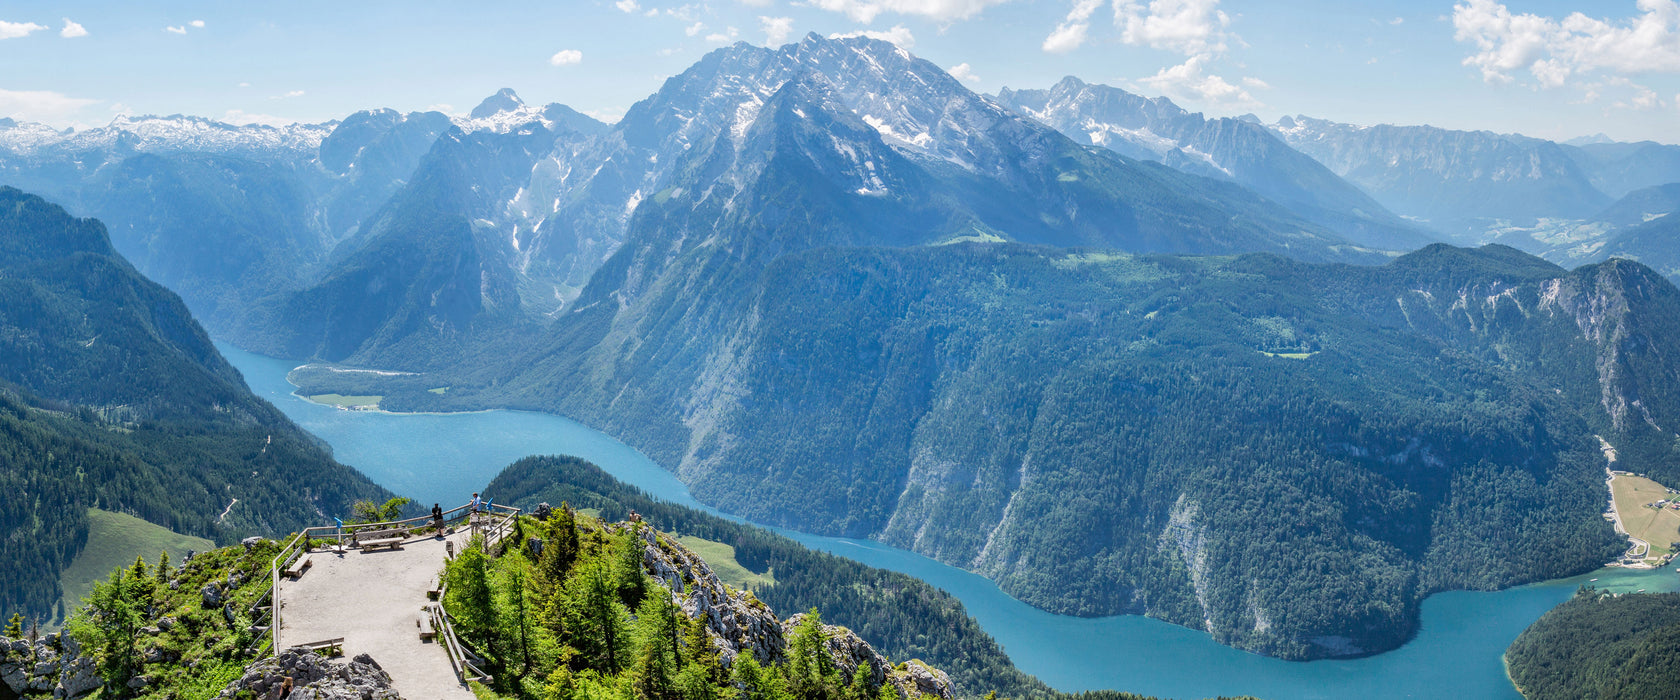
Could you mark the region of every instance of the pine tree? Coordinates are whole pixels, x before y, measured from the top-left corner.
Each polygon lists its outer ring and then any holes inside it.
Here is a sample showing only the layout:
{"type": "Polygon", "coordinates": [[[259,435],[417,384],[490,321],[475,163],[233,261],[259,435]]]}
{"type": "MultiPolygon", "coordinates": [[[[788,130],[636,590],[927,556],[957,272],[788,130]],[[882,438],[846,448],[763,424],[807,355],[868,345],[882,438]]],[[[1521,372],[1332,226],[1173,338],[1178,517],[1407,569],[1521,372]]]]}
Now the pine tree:
{"type": "Polygon", "coordinates": [[[839,675],[832,658],[825,649],[823,627],[819,613],[814,607],[801,621],[792,634],[788,646],[788,658],[783,670],[787,677],[789,692],[802,700],[832,700],[841,695],[839,675]]]}
{"type": "Polygon", "coordinates": [[[686,665],[701,668],[714,683],[721,683],[727,679],[723,672],[716,647],[712,643],[707,633],[708,613],[704,613],[688,620],[684,626],[683,645],[686,665]]]}
{"type": "Polygon", "coordinates": [[[647,592],[647,578],[643,566],[643,542],[640,535],[640,525],[632,525],[631,531],[622,536],[617,544],[617,556],[614,563],[620,597],[626,607],[639,606],[647,592]]]}
{"type": "Polygon", "coordinates": [[[673,697],[680,660],[677,650],[678,624],[668,595],[651,595],[644,598],[638,609],[636,624],[636,658],[634,672],[638,696],[645,700],[666,700],[673,697]]]}
{"type": "Polygon", "coordinates": [[[445,573],[448,584],[446,606],[458,623],[463,635],[469,639],[487,645],[491,655],[498,655],[496,620],[491,587],[488,580],[488,559],[482,541],[475,539],[449,565],[445,573]]]}
{"type": "Polygon", "coordinates": [[[575,514],[569,506],[563,502],[559,512],[550,527],[550,534],[541,557],[540,566],[542,574],[545,578],[547,587],[552,588],[560,586],[565,580],[567,573],[577,558],[579,551],[579,542],[575,518],[575,514]]]}
{"type": "Polygon", "coordinates": [[[9,619],[3,631],[0,631],[0,635],[12,639],[17,639],[22,638],[24,618],[21,613],[15,612],[9,619]]]}

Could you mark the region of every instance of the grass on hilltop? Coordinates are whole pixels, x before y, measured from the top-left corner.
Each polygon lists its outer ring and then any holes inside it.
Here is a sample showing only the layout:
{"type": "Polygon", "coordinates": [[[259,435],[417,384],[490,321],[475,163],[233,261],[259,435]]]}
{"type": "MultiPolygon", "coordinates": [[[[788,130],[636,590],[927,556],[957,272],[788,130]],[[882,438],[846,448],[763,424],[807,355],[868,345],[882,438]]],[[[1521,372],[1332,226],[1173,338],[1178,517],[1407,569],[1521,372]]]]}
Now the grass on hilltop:
{"type": "Polygon", "coordinates": [[[66,614],[78,607],[95,583],[106,580],[116,567],[132,565],[137,556],[144,556],[148,562],[156,562],[159,552],[168,551],[171,560],[178,563],[188,551],[205,552],[215,548],[214,543],[207,539],[179,534],[131,515],[97,509],[88,509],[89,535],[85,548],[60,575],[63,608],[66,614]]]}

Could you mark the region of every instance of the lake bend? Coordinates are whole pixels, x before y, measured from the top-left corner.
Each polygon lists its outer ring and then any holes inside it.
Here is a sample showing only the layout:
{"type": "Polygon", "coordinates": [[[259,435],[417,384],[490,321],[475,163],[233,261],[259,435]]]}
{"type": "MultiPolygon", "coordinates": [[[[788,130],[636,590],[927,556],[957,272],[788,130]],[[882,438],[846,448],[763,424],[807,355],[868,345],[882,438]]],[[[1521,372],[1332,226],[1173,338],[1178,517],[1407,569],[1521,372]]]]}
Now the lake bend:
{"type": "MultiPolygon", "coordinates": [[[[1293,662],[1260,656],[1217,644],[1205,633],[1139,616],[1083,618],[1047,614],[1008,596],[987,578],[873,541],[816,536],[777,528],[768,528],[814,549],[915,576],[957,597],[982,627],[998,641],[1018,667],[1062,691],[1112,689],[1179,699],[1248,694],[1273,700],[1350,698],[1456,698],[1521,699],[1503,672],[1502,653],[1523,629],[1593,578],[1597,587],[1617,592],[1680,590],[1680,577],[1672,569],[1634,570],[1616,568],[1494,592],[1447,592],[1424,600],[1419,635],[1398,650],[1358,659],[1293,662]]],[[[517,411],[417,414],[343,410],[297,397],[286,377],[298,363],[252,354],[218,341],[217,348],[243,374],[251,389],[333,448],[336,457],[397,494],[448,507],[465,501],[510,463],[529,455],[562,454],[579,456],[657,498],[742,521],[697,502],[676,477],[637,450],[563,416],[517,411]]]]}

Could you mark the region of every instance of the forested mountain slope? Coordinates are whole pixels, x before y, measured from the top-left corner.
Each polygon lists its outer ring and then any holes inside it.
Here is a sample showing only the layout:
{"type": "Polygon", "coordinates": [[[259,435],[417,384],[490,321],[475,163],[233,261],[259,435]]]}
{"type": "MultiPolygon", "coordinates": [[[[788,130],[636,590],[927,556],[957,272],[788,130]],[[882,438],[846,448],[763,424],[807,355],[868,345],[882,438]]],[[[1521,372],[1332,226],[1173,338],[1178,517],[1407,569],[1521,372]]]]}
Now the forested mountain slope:
{"type": "Polygon", "coordinates": [[[0,551],[0,610],[48,616],[59,597],[57,574],[86,543],[88,507],[128,512],[177,531],[226,541],[242,534],[285,532],[347,511],[352,500],[389,496],[358,473],[333,461],[324,449],[270,405],[251,394],[238,373],[219,354],[177,296],[143,277],[112,250],[103,226],[95,220],[72,218],[57,206],[10,188],[0,188],[0,455],[0,551]]]}
{"type": "Polygon", "coordinates": [[[1529,700],[1654,700],[1680,697],[1673,680],[1680,671],[1680,593],[1613,595],[1585,587],[1570,600],[1548,612],[1522,633],[1504,654],[1511,679],[1529,700]]]}

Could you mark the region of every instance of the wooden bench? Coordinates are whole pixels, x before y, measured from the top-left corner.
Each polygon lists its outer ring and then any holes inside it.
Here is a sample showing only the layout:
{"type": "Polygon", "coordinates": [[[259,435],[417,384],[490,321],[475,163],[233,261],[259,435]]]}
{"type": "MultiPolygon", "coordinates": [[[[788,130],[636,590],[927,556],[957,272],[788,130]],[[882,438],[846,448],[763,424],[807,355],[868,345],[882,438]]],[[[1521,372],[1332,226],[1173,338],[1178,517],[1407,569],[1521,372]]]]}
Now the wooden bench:
{"type": "Polygon", "coordinates": [[[304,571],[312,565],[311,559],[309,554],[302,554],[283,572],[286,577],[293,579],[300,578],[304,571]]]}
{"type": "Polygon", "coordinates": [[[437,635],[436,627],[433,621],[432,615],[429,605],[417,616],[416,623],[419,630],[419,638],[423,641],[430,641],[435,639],[437,635]]]}
{"type": "Polygon", "coordinates": [[[377,530],[373,531],[360,531],[355,534],[356,543],[364,553],[374,548],[387,547],[394,549],[399,549],[403,539],[403,532],[399,530],[377,530]]]}
{"type": "Polygon", "coordinates": [[[330,639],[296,645],[297,648],[301,648],[307,651],[320,652],[324,652],[329,657],[335,657],[343,655],[343,647],[344,637],[330,639]]]}

